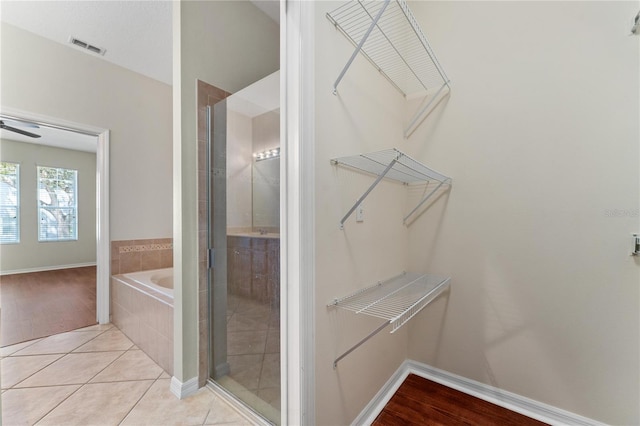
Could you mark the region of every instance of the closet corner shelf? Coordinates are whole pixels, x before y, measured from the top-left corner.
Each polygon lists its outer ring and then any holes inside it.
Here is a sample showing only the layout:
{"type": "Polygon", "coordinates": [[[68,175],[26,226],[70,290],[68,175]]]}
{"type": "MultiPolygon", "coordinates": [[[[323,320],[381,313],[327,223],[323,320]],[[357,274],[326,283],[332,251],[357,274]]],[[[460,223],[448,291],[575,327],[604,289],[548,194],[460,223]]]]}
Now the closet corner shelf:
{"type": "Polygon", "coordinates": [[[382,179],[385,178],[406,184],[411,184],[437,182],[436,186],[424,196],[420,201],[403,219],[403,223],[407,223],[408,219],[439,189],[445,185],[451,185],[452,179],[420,163],[397,149],[393,148],[385,150],[366,154],[336,158],[331,160],[332,164],[356,169],[377,176],[373,183],[355,203],[340,221],[340,229],[343,229],[344,223],[382,179]]]}
{"type": "Polygon", "coordinates": [[[335,299],[329,306],[384,319],[385,321],[382,325],[334,360],[334,369],[337,363],[387,326],[392,325],[391,333],[395,332],[449,287],[451,278],[408,272],[403,273],[388,280],[380,282],[339,299],[335,299]]]}
{"type": "Polygon", "coordinates": [[[377,1],[353,0],[326,14],[329,20],[356,48],[333,85],[333,93],[337,94],[337,87],[359,52],[404,96],[419,93],[430,93],[435,88],[439,88],[431,100],[415,114],[405,132],[405,136],[411,133],[422,117],[427,115],[437,103],[433,103],[444,90],[449,91],[449,80],[444,70],[438,61],[430,45],[412,13],[404,0],[391,0],[377,1]]]}

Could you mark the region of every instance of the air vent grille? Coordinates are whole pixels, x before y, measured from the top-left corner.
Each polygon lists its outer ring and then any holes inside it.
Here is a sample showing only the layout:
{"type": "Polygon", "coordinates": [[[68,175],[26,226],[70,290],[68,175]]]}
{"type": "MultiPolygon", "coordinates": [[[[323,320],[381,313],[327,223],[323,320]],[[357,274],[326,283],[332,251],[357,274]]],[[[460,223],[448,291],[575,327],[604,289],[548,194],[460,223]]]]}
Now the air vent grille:
{"type": "Polygon", "coordinates": [[[69,36],[69,43],[84,49],[89,50],[89,51],[100,55],[104,55],[106,53],[106,49],[102,48],[96,46],[81,40],[73,36],[69,36]]]}

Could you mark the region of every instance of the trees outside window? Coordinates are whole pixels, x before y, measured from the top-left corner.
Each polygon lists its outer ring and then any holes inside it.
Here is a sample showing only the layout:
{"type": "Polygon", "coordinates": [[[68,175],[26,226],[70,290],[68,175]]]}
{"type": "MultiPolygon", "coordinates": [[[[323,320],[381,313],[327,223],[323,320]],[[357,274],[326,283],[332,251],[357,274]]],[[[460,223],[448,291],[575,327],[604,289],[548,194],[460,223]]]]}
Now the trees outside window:
{"type": "Polygon", "coordinates": [[[38,192],[39,224],[38,237],[39,241],[66,241],[78,239],[77,222],[77,170],[60,168],[38,166],[37,170],[38,176],[38,192]]]}
{"type": "Polygon", "coordinates": [[[20,193],[19,182],[19,164],[8,162],[0,162],[0,243],[4,244],[13,243],[19,243],[20,239],[20,232],[19,213],[20,209],[19,198],[20,193]]]}

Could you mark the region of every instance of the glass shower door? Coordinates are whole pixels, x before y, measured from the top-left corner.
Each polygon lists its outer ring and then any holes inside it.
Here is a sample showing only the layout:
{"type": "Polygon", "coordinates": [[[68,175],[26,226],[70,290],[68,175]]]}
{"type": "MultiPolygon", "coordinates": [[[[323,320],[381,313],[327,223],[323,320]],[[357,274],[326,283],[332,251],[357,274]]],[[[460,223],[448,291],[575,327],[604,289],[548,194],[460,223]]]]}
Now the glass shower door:
{"type": "Polygon", "coordinates": [[[252,100],[252,108],[246,109],[247,99],[251,94],[250,86],[215,105],[212,112],[213,136],[209,149],[210,174],[209,183],[209,243],[213,250],[213,267],[209,269],[210,353],[210,377],[226,390],[274,423],[280,424],[280,250],[279,227],[279,110],[261,108],[252,100]]]}

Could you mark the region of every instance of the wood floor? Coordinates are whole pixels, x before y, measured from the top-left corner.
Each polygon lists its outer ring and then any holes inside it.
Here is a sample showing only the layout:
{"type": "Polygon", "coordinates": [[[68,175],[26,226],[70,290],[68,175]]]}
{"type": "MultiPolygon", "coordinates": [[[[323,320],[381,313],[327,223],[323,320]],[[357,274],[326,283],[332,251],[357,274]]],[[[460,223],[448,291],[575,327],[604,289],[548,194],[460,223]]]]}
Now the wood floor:
{"type": "Polygon", "coordinates": [[[450,388],[415,375],[409,375],[373,423],[378,426],[437,425],[537,425],[545,424],[538,421],[450,388]]]}
{"type": "Polygon", "coordinates": [[[0,346],[6,346],[25,341],[96,324],[96,266],[60,270],[0,276],[0,293],[1,313],[0,346]]]}

